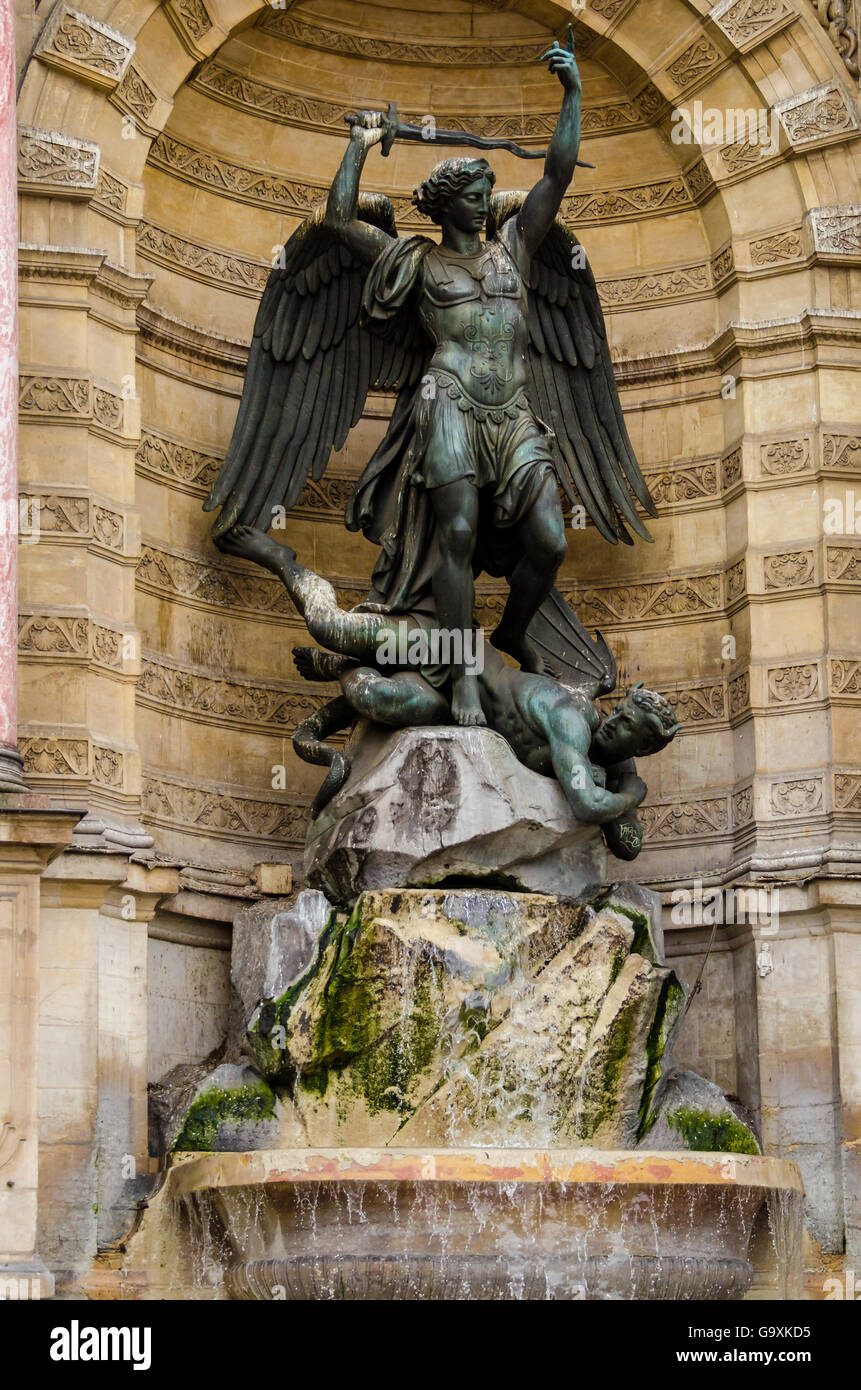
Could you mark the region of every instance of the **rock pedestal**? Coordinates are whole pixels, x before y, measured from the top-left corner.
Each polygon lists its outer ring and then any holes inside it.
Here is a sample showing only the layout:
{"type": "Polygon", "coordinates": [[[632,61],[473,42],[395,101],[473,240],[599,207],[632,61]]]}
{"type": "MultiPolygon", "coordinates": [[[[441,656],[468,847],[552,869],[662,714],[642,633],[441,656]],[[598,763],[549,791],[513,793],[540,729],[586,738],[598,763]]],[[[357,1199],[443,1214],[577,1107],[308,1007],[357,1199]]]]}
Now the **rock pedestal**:
{"type": "Polygon", "coordinates": [[[468,882],[580,900],[597,892],[606,875],[606,851],[599,827],[577,822],[556,780],[531,771],[518,761],[504,737],[488,729],[447,727],[388,730],[378,725],[360,725],[349,747],[353,767],[345,785],[311,824],[306,841],[305,870],[308,883],[339,905],[348,906],[365,890],[468,882]]]}

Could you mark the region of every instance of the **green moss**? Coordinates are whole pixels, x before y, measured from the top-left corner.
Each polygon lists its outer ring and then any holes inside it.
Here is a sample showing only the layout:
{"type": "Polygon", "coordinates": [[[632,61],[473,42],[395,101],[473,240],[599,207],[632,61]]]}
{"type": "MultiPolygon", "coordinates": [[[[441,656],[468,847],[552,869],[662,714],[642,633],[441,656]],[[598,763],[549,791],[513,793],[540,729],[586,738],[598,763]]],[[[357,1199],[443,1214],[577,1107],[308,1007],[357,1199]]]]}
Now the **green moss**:
{"type": "Polygon", "coordinates": [[[225,1123],[259,1122],[275,1117],[275,1096],[264,1080],[233,1090],[212,1088],[196,1098],[189,1110],[182,1130],[173,1147],[175,1152],[199,1152],[212,1150],[220,1124],[225,1123]]]}
{"type": "Polygon", "coordinates": [[[638,1142],[642,1139],[655,1123],[657,1112],[652,1109],[652,1102],[662,1075],[664,1056],[681,1015],[685,1000],[684,990],[674,975],[669,975],[663,984],[646,1044],[647,1064],[639,1111],[638,1142]]]}
{"type": "Polygon", "coordinates": [[[738,1153],[755,1155],[759,1153],[759,1148],[751,1131],[744,1123],[731,1113],[716,1115],[706,1111],[685,1107],[679,1107],[667,1114],[667,1124],[681,1134],[690,1150],[695,1151],[738,1153]]]}
{"type": "Polygon", "coordinates": [[[654,963],[658,963],[655,957],[654,945],[651,936],[648,916],[624,906],[608,901],[605,905],[612,911],[628,919],[633,925],[635,932],[634,938],[630,948],[630,953],[640,955],[654,963]]]}

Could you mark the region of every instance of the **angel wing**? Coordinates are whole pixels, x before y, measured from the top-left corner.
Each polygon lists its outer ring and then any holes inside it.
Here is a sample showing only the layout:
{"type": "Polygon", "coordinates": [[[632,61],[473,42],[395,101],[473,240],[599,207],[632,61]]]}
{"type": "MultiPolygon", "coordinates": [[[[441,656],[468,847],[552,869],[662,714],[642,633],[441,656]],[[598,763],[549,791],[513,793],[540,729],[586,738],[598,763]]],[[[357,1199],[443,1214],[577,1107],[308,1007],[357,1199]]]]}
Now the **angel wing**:
{"type": "MultiPolygon", "coordinates": [[[[652,539],[636,512],[635,499],[653,518],[658,514],[629,440],[616,384],[595,279],[581,244],[559,217],[532,258],[529,294],[530,366],[533,403],[538,415],[555,431],[558,475],[570,502],[580,501],[602,535],[612,543],[634,544],[625,524],[648,542],[652,539]]],[[[491,197],[487,237],[518,212],[526,196],[523,192],[502,192],[491,197]]]]}
{"type": "Polygon", "coordinates": [[[545,673],[567,684],[582,687],[590,700],[614,690],[617,680],[616,662],[600,631],[593,640],[561,593],[554,587],[534,616],[526,633],[542,658],[545,673]]]}
{"type": "MultiPolygon", "coordinates": [[[[340,449],[362,412],[370,388],[399,390],[418,381],[428,351],[418,316],[405,311],[388,320],[383,337],[359,319],[367,268],[325,225],[322,205],[290,237],[266,284],[256,318],[241,401],[228,451],[204,510],[222,509],[211,530],[215,539],[238,523],[269,529],[273,507],[280,504],[289,510],[294,505],[310,475],[315,481],[323,475],[332,451],[340,449]]],[[[360,195],[357,216],[396,238],[393,204],[383,195],[360,195]]]]}

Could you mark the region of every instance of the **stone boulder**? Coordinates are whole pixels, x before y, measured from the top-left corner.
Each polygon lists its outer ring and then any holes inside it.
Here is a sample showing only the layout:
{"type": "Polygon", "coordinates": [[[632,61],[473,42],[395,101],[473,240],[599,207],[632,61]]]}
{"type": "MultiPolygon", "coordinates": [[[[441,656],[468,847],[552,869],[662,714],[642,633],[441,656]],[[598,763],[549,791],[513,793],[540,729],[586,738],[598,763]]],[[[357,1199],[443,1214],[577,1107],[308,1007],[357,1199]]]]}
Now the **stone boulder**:
{"type": "Polygon", "coordinates": [[[526,769],[501,735],[486,728],[437,727],[395,730],[362,723],[349,746],[353,765],[346,784],[309,826],[305,857],[306,881],[340,906],[351,906],[361,891],[468,882],[582,900],[594,895],[605,878],[607,854],[599,827],[577,822],[556,780],[526,769]]]}
{"type": "Polygon", "coordinates": [[[349,917],[335,915],[320,937],[315,963],[280,996],[263,1002],[254,1015],[246,1040],[259,1070],[278,1092],[292,1100],[291,1126],[300,1121],[307,1145],[374,1145],[544,1147],[586,1145],[602,1148],[633,1148],[651,1120],[651,1106],[685,994],[669,968],[652,959],[654,936],[647,914],[623,906],[571,904],[554,897],[477,889],[411,889],[363,893],[349,917]]]}

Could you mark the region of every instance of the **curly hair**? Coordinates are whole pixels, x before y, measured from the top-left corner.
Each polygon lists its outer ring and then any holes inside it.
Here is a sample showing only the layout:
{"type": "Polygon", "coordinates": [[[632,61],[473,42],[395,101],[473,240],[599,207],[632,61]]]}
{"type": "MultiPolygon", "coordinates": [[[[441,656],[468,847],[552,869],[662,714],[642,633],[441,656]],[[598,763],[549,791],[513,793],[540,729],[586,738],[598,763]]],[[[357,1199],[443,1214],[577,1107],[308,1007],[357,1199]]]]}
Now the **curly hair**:
{"type": "Polygon", "coordinates": [[[485,178],[492,189],[495,182],[495,174],[486,159],[457,156],[438,163],[432,170],[428,177],[413,193],[412,201],[419,211],[440,225],[446,205],[470,184],[479,178],[485,178]]]}
{"type": "Polygon", "coordinates": [[[632,686],[628,694],[633,703],[651,716],[656,751],[668,744],[681,727],[677,720],[673,707],[660,693],[644,687],[642,682],[632,686]]]}

